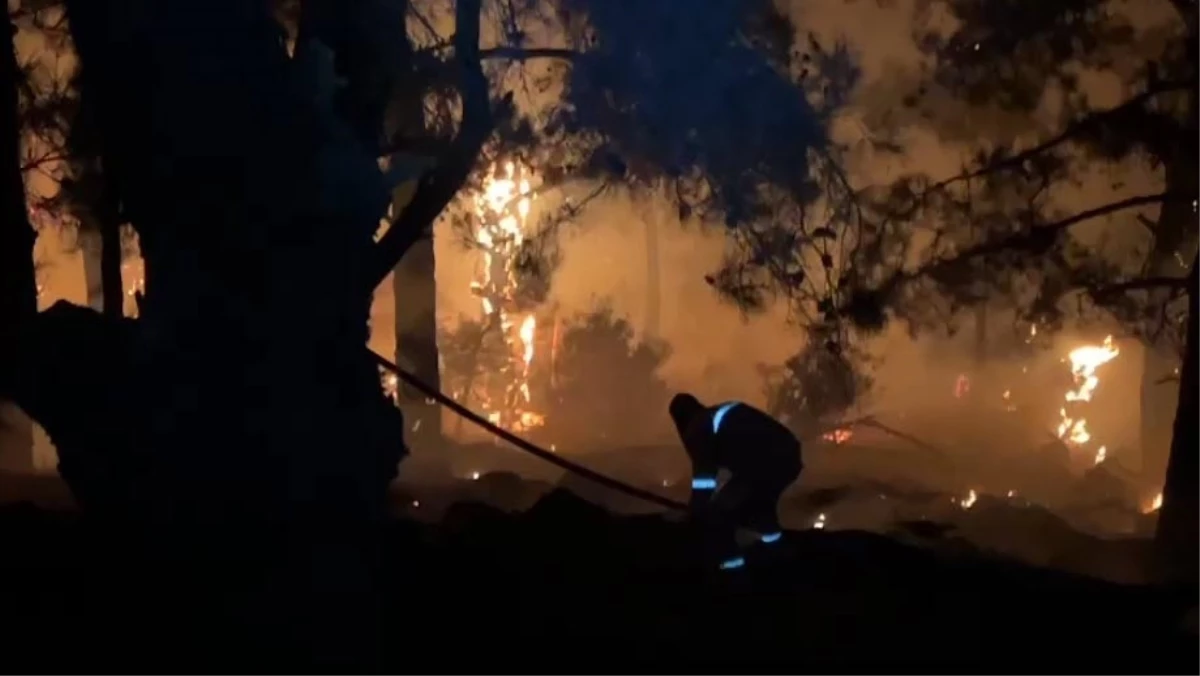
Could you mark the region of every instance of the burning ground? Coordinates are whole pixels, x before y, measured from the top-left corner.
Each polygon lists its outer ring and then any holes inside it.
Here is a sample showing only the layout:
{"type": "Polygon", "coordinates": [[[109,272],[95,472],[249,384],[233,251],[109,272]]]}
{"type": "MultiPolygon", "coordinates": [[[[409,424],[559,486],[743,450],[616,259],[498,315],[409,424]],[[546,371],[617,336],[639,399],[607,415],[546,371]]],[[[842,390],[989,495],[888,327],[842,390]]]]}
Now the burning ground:
{"type": "MultiPolygon", "coordinates": [[[[1143,580],[1142,541],[1151,534],[1162,489],[1145,483],[1127,465],[1129,449],[1112,441],[1111,428],[1094,402],[1121,351],[1111,337],[1068,345],[1046,369],[1010,365],[997,376],[961,373],[923,382],[930,403],[889,414],[853,417],[805,443],[806,470],[783,507],[784,522],[795,528],[863,529],[883,533],[942,533],[958,545],[964,542],[1040,565],[1051,565],[1127,582],[1143,580]],[[924,521],[950,525],[945,528],[906,527],[924,521]]],[[[506,446],[486,443],[451,444],[435,453],[417,454],[401,473],[401,484],[422,506],[413,511],[410,499],[397,504],[421,518],[436,518],[449,501],[478,498],[508,509],[525,509],[551,485],[560,484],[614,511],[643,513],[653,508],[571,476],[506,446]],[[488,475],[509,472],[507,480],[488,475]]],[[[561,449],[573,460],[646,489],[685,499],[687,468],[676,443],[604,444],[595,439],[592,451],[569,452],[573,444],[554,444],[552,436],[544,446],[561,449]]],[[[553,423],[563,410],[557,409],[544,419],[553,423]]],[[[1119,384],[1107,391],[1119,395],[1119,384]]]]}

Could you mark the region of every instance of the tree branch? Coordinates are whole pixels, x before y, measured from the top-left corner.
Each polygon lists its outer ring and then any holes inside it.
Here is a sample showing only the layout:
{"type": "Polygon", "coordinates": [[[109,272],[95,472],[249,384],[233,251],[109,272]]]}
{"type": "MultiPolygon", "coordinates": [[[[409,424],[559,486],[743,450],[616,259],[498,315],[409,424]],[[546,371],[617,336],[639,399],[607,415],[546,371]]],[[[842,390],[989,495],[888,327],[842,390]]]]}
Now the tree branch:
{"type": "Polygon", "coordinates": [[[930,187],[932,191],[960,182],[982,177],[991,173],[1017,167],[1026,161],[1080,136],[1098,129],[1122,116],[1142,107],[1153,98],[1167,92],[1187,90],[1196,86],[1195,82],[1190,81],[1165,81],[1156,83],[1144,92],[1127,100],[1118,106],[1102,111],[1091,113],[1073,122],[1055,136],[1025,150],[972,171],[962,173],[939,182],[930,187]]]}
{"type": "Polygon", "coordinates": [[[921,278],[931,276],[973,260],[1011,251],[1026,251],[1034,255],[1042,254],[1051,247],[1062,233],[1077,224],[1124,210],[1186,198],[1169,192],[1137,196],[1093,208],[1054,222],[1034,227],[1024,231],[971,247],[953,257],[931,262],[912,271],[897,271],[871,294],[886,304],[905,284],[921,278]]]}
{"type": "Polygon", "coordinates": [[[412,202],[396,218],[375,247],[366,280],[371,290],[384,280],[411,246],[429,233],[432,224],[466,181],[485,142],[494,129],[497,121],[511,113],[511,100],[506,100],[495,114],[491,108],[488,82],[483,72],[479,48],[481,0],[458,0],[456,8],[455,62],[460,69],[462,108],[462,119],[457,137],[439,165],[420,177],[412,202]]]}
{"type": "Polygon", "coordinates": [[[542,58],[568,60],[574,60],[581,56],[580,52],[563,48],[529,48],[507,47],[499,47],[480,51],[481,59],[504,59],[523,62],[529,60],[542,58]]]}
{"type": "Polygon", "coordinates": [[[1188,283],[1188,277],[1174,277],[1158,276],[1156,277],[1141,278],[1097,287],[1089,287],[1084,290],[1097,301],[1108,299],[1120,294],[1136,291],[1166,289],[1177,291],[1185,289],[1188,283]]]}

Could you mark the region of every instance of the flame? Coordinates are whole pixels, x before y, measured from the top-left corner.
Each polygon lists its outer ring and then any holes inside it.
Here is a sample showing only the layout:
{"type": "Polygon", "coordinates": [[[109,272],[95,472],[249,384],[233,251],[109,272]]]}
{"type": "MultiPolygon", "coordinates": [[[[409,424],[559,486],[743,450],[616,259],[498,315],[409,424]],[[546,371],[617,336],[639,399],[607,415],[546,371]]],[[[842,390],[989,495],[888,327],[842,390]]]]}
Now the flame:
{"type": "Polygon", "coordinates": [[[385,395],[395,403],[399,404],[399,380],[397,375],[389,371],[384,371],[381,367],[381,384],[385,395]]]}
{"type": "Polygon", "coordinates": [[[1012,399],[1012,391],[1007,389],[1002,394],[1002,398],[1004,402],[1004,410],[1007,412],[1014,412],[1018,409],[1012,399]]]}
{"type": "Polygon", "coordinates": [[[1163,501],[1163,493],[1160,491],[1142,510],[1144,514],[1150,514],[1156,512],[1162,507],[1163,501]]]}
{"type": "Polygon", "coordinates": [[[964,509],[970,509],[976,502],[978,498],[976,491],[974,489],[970,489],[967,496],[958,501],[959,506],[964,509]]]}
{"type": "Polygon", "coordinates": [[[471,292],[479,298],[486,325],[499,331],[510,354],[510,364],[496,373],[486,374],[488,379],[502,378],[503,401],[496,402],[486,395],[482,405],[489,421],[517,432],[544,424],[544,416],[530,409],[532,401],[529,382],[531,368],[535,358],[537,319],[532,313],[517,313],[517,295],[519,283],[515,268],[516,255],[524,242],[532,203],[532,185],[526,177],[527,169],[507,161],[501,173],[491,169],[480,193],[475,197],[474,210],[476,218],[475,241],[482,254],[479,274],[470,284],[471,292]]]}
{"type": "Polygon", "coordinates": [[[1098,465],[1104,462],[1107,456],[1106,446],[1101,446],[1097,451],[1094,457],[1094,465],[1098,465]]]}
{"type": "Polygon", "coordinates": [[[819,513],[812,525],[812,528],[820,530],[826,528],[826,515],[823,513],[819,513]]]}
{"type": "MultiPolygon", "coordinates": [[[[1097,372],[1099,368],[1116,358],[1121,352],[1114,346],[1111,335],[1106,337],[1101,345],[1084,345],[1073,350],[1067,355],[1075,387],[1064,394],[1066,404],[1059,410],[1059,421],[1056,432],[1058,437],[1070,445],[1081,446],[1091,442],[1092,436],[1087,426],[1087,420],[1078,412],[1080,405],[1091,401],[1100,382],[1097,372]]],[[[1103,456],[1097,462],[1103,461],[1103,456]]]]}
{"type": "Polygon", "coordinates": [[[821,436],[824,440],[832,442],[836,445],[840,445],[846,442],[852,438],[853,434],[852,430],[845,428],[838,428],[825,433],[821,436]]]}

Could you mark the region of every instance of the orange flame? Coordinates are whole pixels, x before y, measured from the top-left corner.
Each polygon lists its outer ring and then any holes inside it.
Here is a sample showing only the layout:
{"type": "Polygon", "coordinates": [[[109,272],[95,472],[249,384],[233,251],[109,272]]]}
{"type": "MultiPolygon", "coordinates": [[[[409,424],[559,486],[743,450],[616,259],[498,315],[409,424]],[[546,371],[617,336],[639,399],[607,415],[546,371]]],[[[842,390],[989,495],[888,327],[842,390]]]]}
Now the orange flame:
{"type": "MultiPolygon", "coordinates": [[[[1064,400],[1069,404],[1076,404],[1073,408],[1078,409],[1078,404],[1090,402],[1100,382],[1097,372],[1099,368],[1116,358],[1121,352],[1114,346],[1111,335],[1106,337],[1101,345],[1085,345],[1071,351],[1068,355],[1075,387],[1064,395],[1064,400]]],[[[1087,426],[1087,420],[1081,414],[1073,412],[1069,413],[1066,404],[1059,410],[1059,421],[1056,435],[1070,445],[1081,446],[1091,442],[1092,436],[1087,426]]],[[[1103,461],[1103,455],[1097,462],[1103,461]]]]}
{"type": "Polygon", "coordinates": [[[853,434],[852,430],[845,428],[838,428],[823,434],[822,437],[824,440],[832,442],[836,445],[840,445],[848,441],[852,438],[853,434]]]}
{"type": "Polygon", "coordinates": [[[1163,493],[1160,491],[1142,510],[1144,514],[1151,514],[1161,509],[1163,502],[1163,493]]]}
{"type": "Polygon", "coordinates": [[[480,298],[482,312],[489,325],[498,327],[509,350],[512,361],[509,367],[488,376],[510,378],[504,387],[505,395],[503,402],[484,401],[482,405],[489,420],[496,424],[518,431],[541,425],[545,421],[541,415],[528,409],[532,399],[529,384],[530,371],[535,355],[536,317],[531,313],[517,319],[513,315],[519,283],[514,266],[515,257],[524,241],[532,202],[532,188],[525,169],[509,161],[500,175],[493,168],[475,202],[475,213],[478,224],[474,238],[482,254],[481,266],[476,279],[471,282],[472,293],[480,298]]]}

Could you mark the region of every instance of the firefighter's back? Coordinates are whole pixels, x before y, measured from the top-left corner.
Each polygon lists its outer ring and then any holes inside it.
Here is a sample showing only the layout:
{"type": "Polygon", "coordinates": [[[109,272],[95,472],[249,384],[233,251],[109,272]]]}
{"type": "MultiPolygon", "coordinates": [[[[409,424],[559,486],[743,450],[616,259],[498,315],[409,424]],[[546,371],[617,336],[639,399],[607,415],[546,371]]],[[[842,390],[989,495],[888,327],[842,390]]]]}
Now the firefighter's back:
{"type": "Polygon", "coordinates": [[[788,428],[768,414],[748,404],[740,402],[728,402],[717,407],[715,413],[719,415],[725,406],[724,413],[714,426],[715,446],[718,464],[735,474],[772,474],[798,472],[802,464],[800,442],[788,428]]]}

